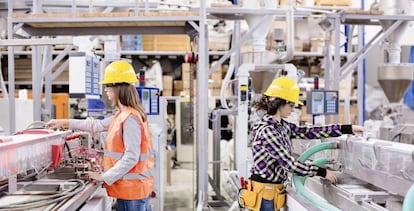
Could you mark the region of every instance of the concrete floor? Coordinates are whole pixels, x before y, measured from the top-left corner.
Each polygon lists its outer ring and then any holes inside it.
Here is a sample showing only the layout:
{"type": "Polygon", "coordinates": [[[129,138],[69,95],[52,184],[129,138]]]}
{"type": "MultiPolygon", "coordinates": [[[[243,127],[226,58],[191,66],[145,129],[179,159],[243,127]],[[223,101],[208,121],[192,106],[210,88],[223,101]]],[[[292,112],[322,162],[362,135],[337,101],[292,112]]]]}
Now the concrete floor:
{"type": "Polygon", "coordinates": [[[179,169],[172,169],[171,174],[171,184],[165,187],[165,192],[164,211],[186,211],[195,210],[194,199],[196,182],[193,174],[194,174],[192,169],[177,168],[179,169]]]}
{"type": "MultiPolygon", "coordinates": [[[[165,190],[164,211],[191,211],[196,210],[195,197],[196,187],[196,183],[195,170],[193,170],[193,166],[188,166],[182,165],[178,168],[172,169],[171,174],[171,185],[166,185],[165,190]]],[[[212,210],[221,211],[228,210],[230,206],[222,205],[218,206],[214,206],[214,201],[209,202],[209,209],[204,210],[212,210]]],[[[212,198],[213,192],[209,193],[209,198],[212,198]]]]}

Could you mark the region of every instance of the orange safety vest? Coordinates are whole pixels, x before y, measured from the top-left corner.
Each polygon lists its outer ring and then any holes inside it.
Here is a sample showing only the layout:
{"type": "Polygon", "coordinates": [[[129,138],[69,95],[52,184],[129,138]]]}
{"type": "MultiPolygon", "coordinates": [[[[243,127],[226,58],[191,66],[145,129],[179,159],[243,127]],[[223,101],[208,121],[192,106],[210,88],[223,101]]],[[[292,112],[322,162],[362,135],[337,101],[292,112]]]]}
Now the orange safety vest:
{"type": "MultiPolygon", "coordinates": [[[[139,113],[134,109],[129,107],[126,111],[116,113],[109,127],[105,143],[105,147],[103,161],[103,167],[105,171],[109,170],[111,168],[122,158],[125,148],[121,134],[123,125],[129,115],[135,115],[141,124],[141,137],[140,154],[138,162],[136,164],[128,173],[111,185],[104,183],[104,186],[109,196],[119,199],[130,200],[134,200],[147,198],[153,190],[154,184],[152,172],[154,165],[154,152],[148,125],[148,122],[143,122],[139,113]]],[[[134,132],[132,131],[123,131],[126,132],[134,132]]]]}

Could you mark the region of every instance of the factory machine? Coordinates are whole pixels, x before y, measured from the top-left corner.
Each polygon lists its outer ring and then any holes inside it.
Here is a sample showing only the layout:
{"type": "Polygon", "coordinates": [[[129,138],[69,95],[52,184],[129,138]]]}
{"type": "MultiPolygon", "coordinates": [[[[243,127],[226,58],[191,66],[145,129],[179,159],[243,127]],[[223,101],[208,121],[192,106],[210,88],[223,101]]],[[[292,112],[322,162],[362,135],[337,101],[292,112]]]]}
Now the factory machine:
{"type": "MultiPolygon", "coordinates": [[[[312,162],[317,165],[326,166],[336,171],[338,179],[337,184],[331,184],[328,180],[318,177],[304,178],[293,175],[286,185],[287,193],[287,202],[284,210],[405,210],[414,210],[414,154],[412,118],[413,112],[403,112],[401,108],[397,116],[407,116],[405,121],[395,121],[392,127],[382,128],[376,133],[382,136],[354,135],[350,135],[320,140],[292,140],[294,152],[301,161],[312,162]]],[[[285,52],[269,52],[264,49],[262,43],[269,26],[264,19],[254,15],[244,17],[251,28],[258,28],[252,34],[254,46],[253,51],[242,54],[242,63],[237,71],[237,109],[227,108],[229,112],[237,110],[236,119],[236,132],[235,147],[237,173],[230,173],[230,180],[226,183],[235,185],[234,194],[240,189],[239,181],[240,177],[248,178],[252,159],[248,144],[248,123],[253,120],[254,115],[261,115],[250,110],[250,102],[262,94],[274,78],[279,77],[281,72],[286,72],[286,76],[298,81],[301,75],[297,73],[296,68],[286,62],[290,59],[292,47],[288,45],[292,41],[293,29],[293,9],[289,6],[286,16],[287,36],[288,41],[285,52]]],[[[401,36],[408,28],[412,28],[411,21],[404,21],[386,40],[386,48],[389,60],[378,66],[378,79],[393,108],[403,107],[399,101],[413,79],[413,65],[401,63],[400,59],[401,51],[401,36]]],[[[312,92],[307,101],[308,111],[315,114],[336,114],[338,101],[331,96],[337,96],[337,90],[320,90],[312,92]]],[[[412,15],[414,6],[412,1],[385,1],[376,2],[379,9],[388,15],[412,15]]],[[[381,26],[386,30],[396,21],[386,21],[380,20],[381,26]]],[[[261,7],[254,1],[247,1],[249,8],[261,7]]],[[[229,210],[239,210],[239,205],[236,200],[229,210]]],[[[271,1],[265,3],[267,8],[275,7],[271,1]]],[[[237,200],[237,193],[229,196],[237,200]]],[[[272,23],[272,18],[268,18],[272,23]]]]}
{"type": "MultiPolygon", "coordinates": [[[[85,132],[55,131],[42,128],[33,128],[20,131],[10,136],[0,136],[0,210],[78,210],[93,211],[112,210],[114,200],[107,195],[100,182],[92,181],[88,178],[88,172],[97,172],[102,171],[101,160],[103,153],[103,141],[104,133],[99,134],[90,134],[85,132]]],[[[150,129],[152,137],[154,150],[156,151],[154,175],[154,193],[150,201],[151,210],[162,210],[164,197],[163,182],[165,177],[162,173],[165,166],[165,148],[166,144],[164,107],[159,105],[165,105],[164,100],[159,98],[158,89],[145,87],[136,87],[148,116],[150,129]]]]}
{"type": "Polygon", "coordinates": [[[101,171],[100,160],[102,150],[98,150],[89,145],[92,141],[87,134],[82,134],[72,133],[68,131],[56,131],[44,129],[29,129],[18,132],[16,135],[0,137],[0,210],[79,210],[110,210],[112,202],[110,198],[106,197],[105,191],[99,183],[89,181],[87,177],[88,171],[101,171]]]}

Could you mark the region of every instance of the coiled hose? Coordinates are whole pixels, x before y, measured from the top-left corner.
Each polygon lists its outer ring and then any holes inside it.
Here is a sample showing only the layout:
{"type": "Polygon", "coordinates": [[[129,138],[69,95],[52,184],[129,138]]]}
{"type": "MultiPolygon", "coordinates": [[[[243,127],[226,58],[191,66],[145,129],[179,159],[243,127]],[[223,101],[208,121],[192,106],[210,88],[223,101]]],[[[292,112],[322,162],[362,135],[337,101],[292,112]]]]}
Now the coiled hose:
{"type": "Polygon", "coordinates": [[[414,184],[413,184],[408,191],[404,199],[402,210],[403,211],[413,211],[414,209],[414,184]]]}
{"type": "MultiPolygon", "coordinates": [[[[304,183],[306,178],[304,177],[294,175],[293,178],[293,182],[295,186],[296,190],[297,193],[305,198],[323,210],[332,211],[339,211],[341,210],[323,200],[320,199],[317,195],[313,193],[308,191],[304,186],[304,183]]],[[[330,149],[335,149],[340,148],[338,144],[334,142],[324,142],[326,143],[321,143],[314,146],[308,149],[299,156],[298,160],[302,162],[304,162],[310,157],[314,154],[320,151],[330,149]]],[[[329,159],[325,158],[321,158],[314,161],[313,164],[316,165],[321,166],[319,165],[324,165],[330,162],[329,159]]]]}

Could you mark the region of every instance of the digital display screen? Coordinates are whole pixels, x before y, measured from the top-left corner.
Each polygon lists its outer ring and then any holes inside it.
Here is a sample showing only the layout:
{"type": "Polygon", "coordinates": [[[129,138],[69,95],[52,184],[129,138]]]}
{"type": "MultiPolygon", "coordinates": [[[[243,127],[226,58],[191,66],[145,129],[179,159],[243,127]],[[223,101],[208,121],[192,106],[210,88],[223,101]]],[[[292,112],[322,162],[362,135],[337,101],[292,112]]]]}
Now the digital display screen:
{"type": "Polygon", "coordinates": [[[323,98],[323,93],[313,93],[313,99],[316,101],[321,101],[323,98]]]}
{"type": "Polygon", "coordinates": [[[149,98],[149,92],[145,91],[143,91],[142,93],[142,97],[145,101],[146,100],[149,98]]]}

